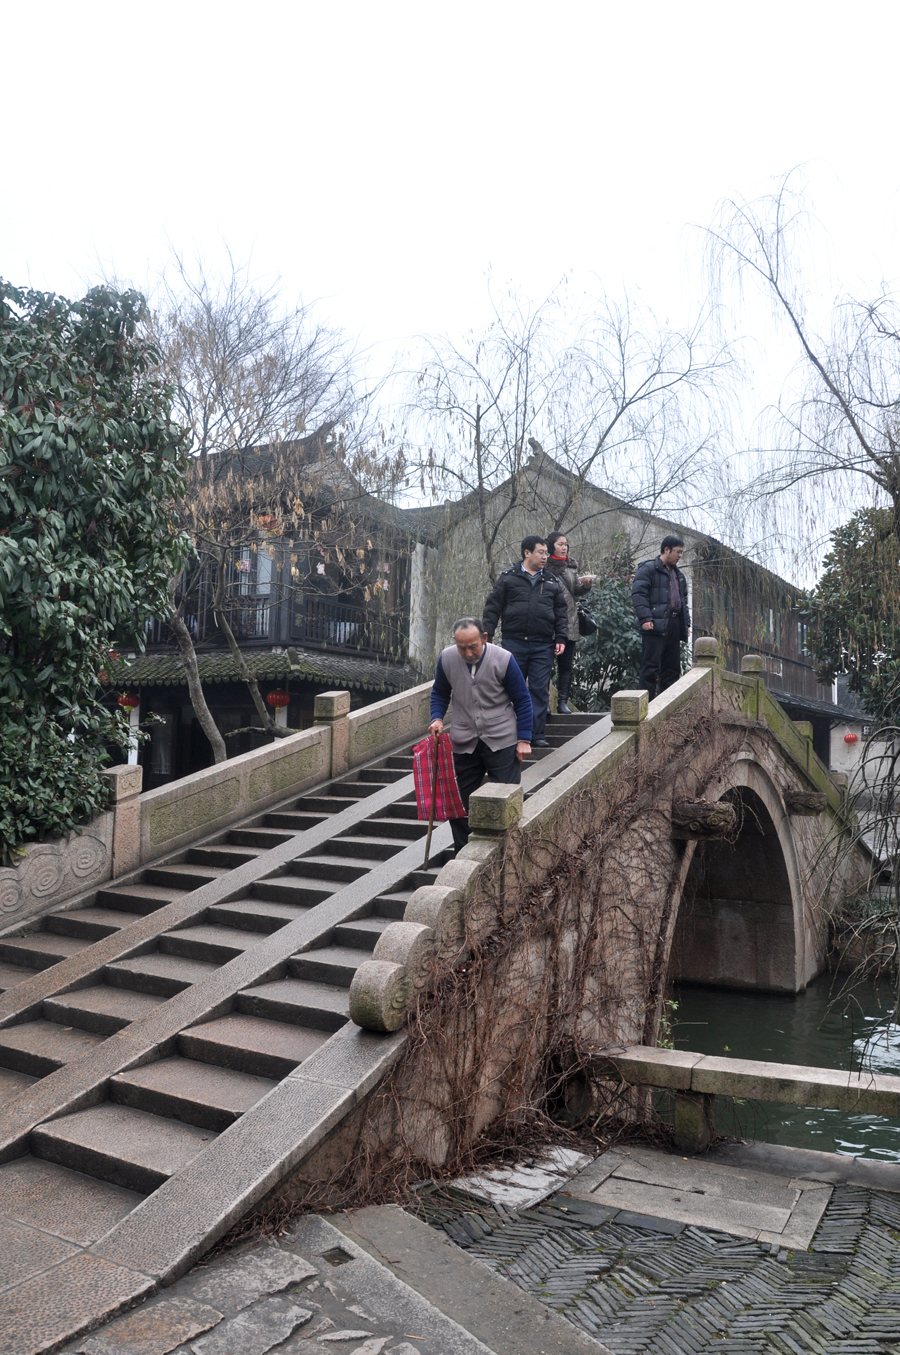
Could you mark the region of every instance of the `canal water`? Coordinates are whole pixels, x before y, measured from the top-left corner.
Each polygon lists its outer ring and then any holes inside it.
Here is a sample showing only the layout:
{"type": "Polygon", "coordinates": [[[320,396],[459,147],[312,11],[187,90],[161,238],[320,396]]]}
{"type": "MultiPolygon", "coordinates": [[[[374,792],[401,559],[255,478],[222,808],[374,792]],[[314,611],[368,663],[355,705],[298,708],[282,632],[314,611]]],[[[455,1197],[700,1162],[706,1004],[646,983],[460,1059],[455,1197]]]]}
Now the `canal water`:
{"type": "MultiPolygon", "coordinates": [[[[786,996],[679,984],[673,994],[672,1030],[675,1048],[706,1054],[859,1071],[865,1070],[900,1076],[900,1024],[891,1024],[892,996],[888,987],[871,985],[855,988],[851,999],[837,998],[842,976],[821,975],[802,995],[786,996]]],[[[729,1098],[716,1098],[716,1126],[722,1132],[774,1143],[900,1163],[900,1122],[878,1116],[760,1102],[734,1102],[729,1098]]]]}

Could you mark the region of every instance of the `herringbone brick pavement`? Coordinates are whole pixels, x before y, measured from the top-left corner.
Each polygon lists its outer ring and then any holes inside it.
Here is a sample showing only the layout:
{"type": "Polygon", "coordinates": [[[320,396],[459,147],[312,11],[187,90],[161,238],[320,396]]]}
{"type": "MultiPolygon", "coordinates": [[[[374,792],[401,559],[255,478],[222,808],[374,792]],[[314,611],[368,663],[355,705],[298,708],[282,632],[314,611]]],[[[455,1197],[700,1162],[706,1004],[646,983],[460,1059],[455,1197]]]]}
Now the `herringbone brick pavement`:
{"type": "Polygon", "coordinates": [[[716,1353],[724,1355],[900,1355],[900,1194],[837,1185],[808,1252],[792,1252],[710,1230],[650,1219],[563,1196],[541,1206],[519,1211],[481,1205],[456,1190],[430,1187],[417,1193],[416,1212],[480,1259],[603,1342],[615,1355],[716,1353]]]}

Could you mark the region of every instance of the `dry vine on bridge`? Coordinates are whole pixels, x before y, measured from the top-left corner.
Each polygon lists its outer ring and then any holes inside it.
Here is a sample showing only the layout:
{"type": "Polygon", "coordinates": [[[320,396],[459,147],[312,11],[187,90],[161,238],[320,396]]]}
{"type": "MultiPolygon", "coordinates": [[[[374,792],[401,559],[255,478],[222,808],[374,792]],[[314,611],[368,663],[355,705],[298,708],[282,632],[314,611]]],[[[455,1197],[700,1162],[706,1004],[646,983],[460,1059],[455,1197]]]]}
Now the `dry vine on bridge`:
{"type": "Polygon", "coordinates": [[[487,860],[466,903],[465,938],[443,946],[408,1021],[408,1043],[392,1073],[351,1119],[304,1164],[295,1178],[241,1225],[240,1232],[280,1225],[292,1214],[311,1207],[342,1207],[403,1197],[411,1184],[425,1177],[451,1178],[489,1162],[552,1141],[596,1145],[636,1131],[665,1134],[645,1094],[618,1086],[599,1076],[604,1048],[656,1040],[667,992],[669,953],[684,880],[696,844],[672,836],[672,800],[686,797],[699,801],[746,743],[747,729],[728,726],[705,694],[641,738],[640,750],[619,764],[615,775],[571,795],[543,833],[527,825],[508,832],[504,849],[487,860]]]}

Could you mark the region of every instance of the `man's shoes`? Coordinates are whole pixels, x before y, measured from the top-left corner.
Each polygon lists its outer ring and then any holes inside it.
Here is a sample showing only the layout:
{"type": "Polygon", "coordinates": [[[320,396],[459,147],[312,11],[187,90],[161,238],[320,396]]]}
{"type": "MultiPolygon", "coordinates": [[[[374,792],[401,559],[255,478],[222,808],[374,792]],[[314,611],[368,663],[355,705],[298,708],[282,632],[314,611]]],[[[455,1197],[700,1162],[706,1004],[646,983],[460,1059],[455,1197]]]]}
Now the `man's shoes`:
{"type": "Polygon", "coordinates": [[[565,699],[559,699],[557,709],[559,714],[570,714],[572,712],[565,699]]]}
{"type": "Polygon", "coordinates": [[[535,747],[550,747],[549,743],[547,739],[543,737],[540,737],[532,739],[532,745],[535,747]]]}

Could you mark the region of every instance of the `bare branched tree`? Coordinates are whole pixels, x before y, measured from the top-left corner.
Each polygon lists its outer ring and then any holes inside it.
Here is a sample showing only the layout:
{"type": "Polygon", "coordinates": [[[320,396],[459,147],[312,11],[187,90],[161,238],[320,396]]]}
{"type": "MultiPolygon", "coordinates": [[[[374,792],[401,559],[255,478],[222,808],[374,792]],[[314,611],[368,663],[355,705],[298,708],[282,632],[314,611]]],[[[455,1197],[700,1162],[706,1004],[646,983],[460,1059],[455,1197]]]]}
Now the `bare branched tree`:
{"type": "Polygon", "coordinates": [[[283,306],[279,279],[264,288],[254,281],[249,267],[228,256],[229,269],[211,277],[200,260],[192,268],[181,255],[174,254],[172,268],[163,276],[154,307],[154,336],[164,356],[164,369],[175,391],[174,409],[181,423],[192,431],[193,453],[206,466],[211,457],[306,434],[323,422],[347,420],[357,404],[353,378],[353,355],[342,335],[318,322],[312,305],[283,306]]]}
{"type": "Polygon", "coordinates": [[[192,704],[218,762],[226,757],[225,745],[203,695],[195,649],[196,619],[203,605],[210,607],[265,730],[275,738],[290,732],[276,725],[264,702],[236,635],[235,614],[247,610],[250,593],[256,610],[264,613],[285,583],[281,564],[285,550],[292,558],[290,577],[300,578],[299,559],[311,542],[336,553],[359,549],[360,526],[371,491],[390,495],[403,476],[403,460],[366,421],[368,402],[355,388],[353,354],[340,334],[318,323],[310,305],[283,308],[278,283],[261,290],[246,267],[229,256],[229,269],[220,277],[211,277],[200,262],[192,269],[178,255],[157,296],[152,326],[163,370],[174,390],[174,414],[191,431],[193,460],[184,501],[172,506],[172,526],[190,531],[196,559],[180,578],[171,580],[168,622],[184,662],[192,704]]]}
{"type": "Polygon", "coordinates": [[[695,507],[706,491],[715,433],[712,398],[733,360],[725,342],[712,340],[708,312],[683,331],[658,326],[650,313],[628,302],[619,305],[604,297],[570,308],[561,289],[535,308],[513,295],[494,305],[494,318],[487,330],[459,345],[446,340],[427,340],[427,357],[416,372],[411,400],[418,443],[425,449],[431,474],[451,492],[471,495],[477,510],[488,575],[494,581],[502,562],[496,558],[505,520],[531,500],[540,457],[544,451],[571,474],[570,489],[554,507],[555,527],[575,528],[584,484],[589,480],[648,513],[674,509],[688,498],[695,507]],[[505,484],[502,504],[492,493],[505,484]]]}
{"type": "Polygon", "coordinates": [[[799,382],[779,403],[769,446],[754,450],[757,469],[748,486],[747,498],[802,498],[805,490],[812,490],[819,496],[827,483],[829,499],[854,506],[884,503],[891,505],[895,535],[900,544],[900,297],[884,283],[874,298],[839,297],[821,331],[812,318],[802,269],[809,256],[808,234],[815,222],[807,206],[801,177],[794,170],[779,181],[771,194],[755,202],[729,198],[720,204],[714,222],[706,231],[709,266],[720,297],[732,282],[741,289],[753,281],[799,346],[799,382]]]}

